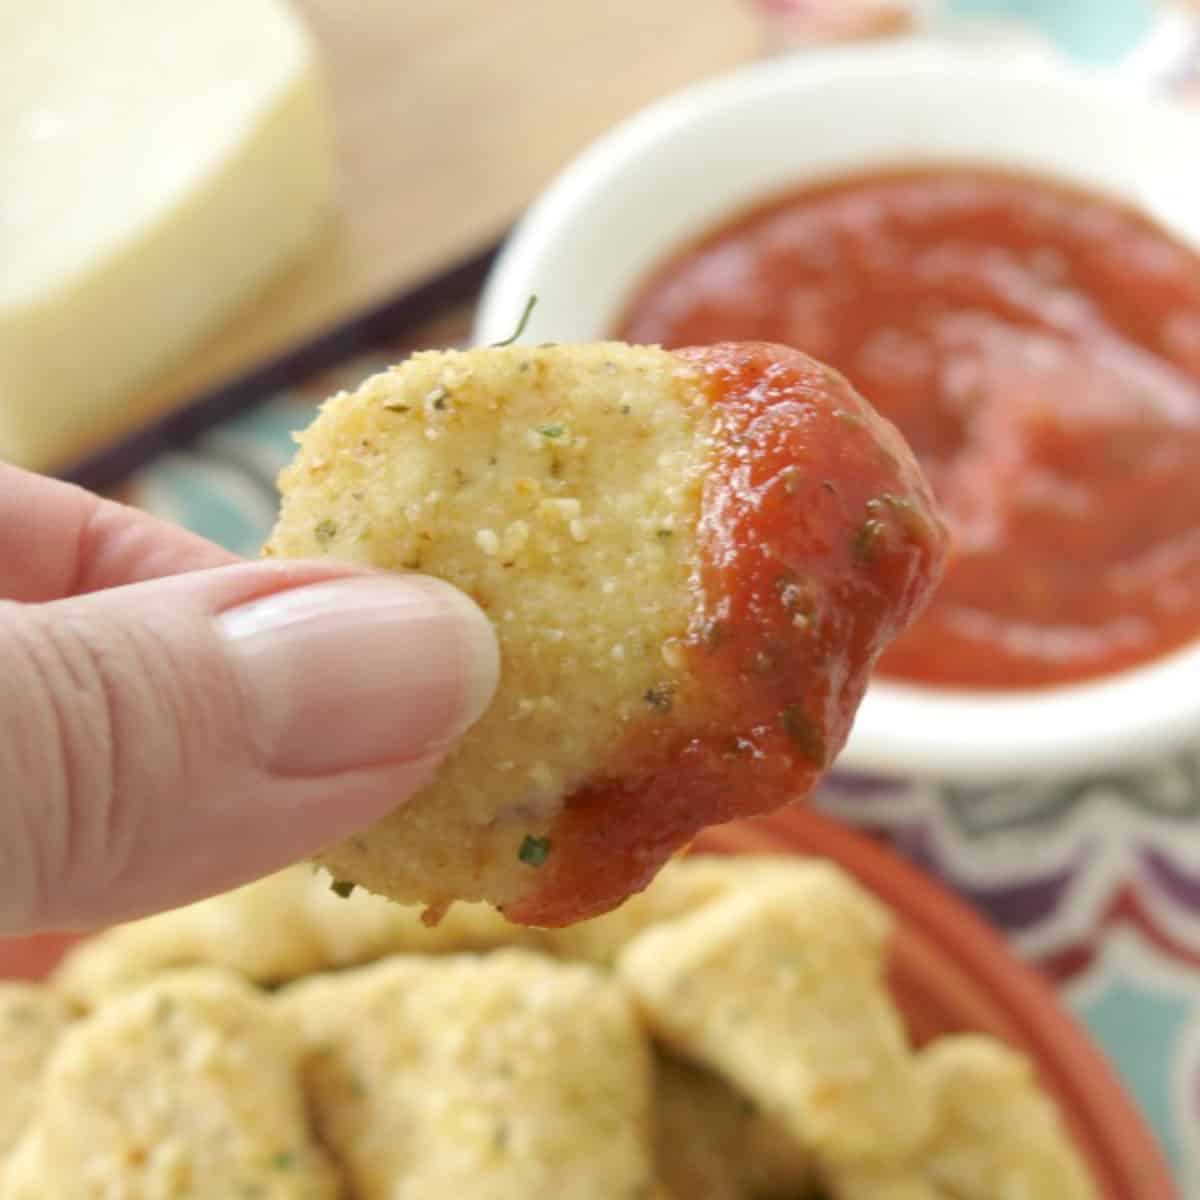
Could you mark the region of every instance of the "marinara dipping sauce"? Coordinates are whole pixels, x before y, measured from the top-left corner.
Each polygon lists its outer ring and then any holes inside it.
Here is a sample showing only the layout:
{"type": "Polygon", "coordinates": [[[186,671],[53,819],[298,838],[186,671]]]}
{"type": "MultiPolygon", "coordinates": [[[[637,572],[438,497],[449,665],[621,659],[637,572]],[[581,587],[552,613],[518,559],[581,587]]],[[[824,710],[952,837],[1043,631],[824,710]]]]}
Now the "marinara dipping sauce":
{"type": "Polygon", "coordinates": [[[675,347],[731,339],[762,339],[790,344],[842,371],[905,434],[931,480],[951,529],[953,550],[942,584],[924,614],[881,658],[880,673],[917,682],[972,688],[1037,687],[1089,679],[1146,662],[1200,635],[1200,257],[1144,217],[1109,200],[1036,179],[960,167],[872,175],[792,192],[743,215],[667,261],[640,287],[617,332],[625,340],[675,347]]]}

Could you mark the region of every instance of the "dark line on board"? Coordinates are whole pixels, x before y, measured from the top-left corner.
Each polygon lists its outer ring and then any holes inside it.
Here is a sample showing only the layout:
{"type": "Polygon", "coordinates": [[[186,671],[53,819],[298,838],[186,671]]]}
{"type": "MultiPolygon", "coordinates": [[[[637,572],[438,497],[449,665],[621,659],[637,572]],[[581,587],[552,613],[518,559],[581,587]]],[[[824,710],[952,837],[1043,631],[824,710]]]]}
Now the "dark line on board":
{"type": "Polygon", "coordinates": [[[110,489],[164,453],[187,449],[202,434],[316,372],[330,368],[440,316],[477,295],[503,241],[505,235],[419,285],[371,309],[365,311],[294,349],[200,395],[128,436],[58,473],[59,477],[93,490],[110,489]]]}

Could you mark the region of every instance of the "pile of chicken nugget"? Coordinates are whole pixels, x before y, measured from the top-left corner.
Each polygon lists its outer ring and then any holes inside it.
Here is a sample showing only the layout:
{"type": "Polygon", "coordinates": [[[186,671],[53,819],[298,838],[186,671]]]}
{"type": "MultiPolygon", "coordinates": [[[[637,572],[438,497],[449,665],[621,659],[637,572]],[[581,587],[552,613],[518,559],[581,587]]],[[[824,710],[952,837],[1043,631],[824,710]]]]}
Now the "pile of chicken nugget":
{"type": "Polygon", "coordinates": [[[690,857],[672,863],[648,890],[605,917],[549,932],[510,925],[490,907],[459,904],[431,929],[411,910],[359,891],[342,899],[323,874],[301,865],[225,896],[111,930],[78,946],[46,984],[0,984],[0,1062],[7,1100],[0,1108],[0,1199],[406,1200],[458,1197],[587,1200],[1079,1200],[1098,1194],[1026,1059],[982,1034],[954,1034],[914,1049],[886,984],[890,913],[829,863],[790,857],[690,857]]]}

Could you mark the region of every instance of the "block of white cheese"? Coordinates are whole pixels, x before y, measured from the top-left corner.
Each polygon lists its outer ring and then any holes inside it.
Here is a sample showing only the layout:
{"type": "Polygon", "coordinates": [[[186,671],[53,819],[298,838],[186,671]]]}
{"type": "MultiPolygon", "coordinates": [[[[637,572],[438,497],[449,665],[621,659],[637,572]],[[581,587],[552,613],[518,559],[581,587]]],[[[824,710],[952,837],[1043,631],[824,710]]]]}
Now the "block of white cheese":
{"type": "Polygon", "coordinates": [[[89,433],[112,427],[135,389],[217,325],[312,241],[327,210],[331,175],[327,122],[313,45],[304,27],[282,0],[4,0],[0,5],[0,458],[37,468],[55,465],[87,443],[89,433]]]}

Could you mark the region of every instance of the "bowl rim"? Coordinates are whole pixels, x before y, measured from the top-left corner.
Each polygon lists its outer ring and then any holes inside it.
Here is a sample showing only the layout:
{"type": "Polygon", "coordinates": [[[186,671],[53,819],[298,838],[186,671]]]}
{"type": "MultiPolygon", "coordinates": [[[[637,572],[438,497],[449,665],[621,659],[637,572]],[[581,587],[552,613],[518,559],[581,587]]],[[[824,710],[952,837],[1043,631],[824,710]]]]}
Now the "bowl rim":
{"type": "MultiPolygon", "coordinates": [[[[896,919],[897,941],[906,933],[919,939],[926,969],[932,962],[965,976],[1003,1014],[1021,1050],[1032,1059],[1042,1083],[1054,1095],[1105,1200],[1179,1200],[1180,1194],[1165,1153],[1104,1052],[1065,1007],[1047,980],[1015,953],[1001,935],[956,895],[879,842],[806,805],[792,805],[766,817],[707,830],[695,843],[696,852],[810,854],[835,861],[885,904],[896,919]]],[[[907,951],[916,956],[918,948],[910,941],[907,951]]]]}
{"type": "MultiPolygon", "coordinates": [[[[1100,771],[1152,759],[1200,737],[1200,643],[1199,639],[1146,664],[1092,681],[1047,688],[982,691],[921,686],[880,678],[871,683],[838,764],[853,771],[953,778],[972,783],[992,783],[1030,776],[1063,776],[1100,771]]],[[[675,93],[637,112],[583,149],[546,188],[511,233],[484,284],[471,337],[477,345],[499,340],[509,333],[513,315],[536,288],[541,262],[579,226],[579,214],[599,196],[610,205],[620,194],[623,177],[645,170],[660,148],[676,134],[735,110],[755,111],[793,95],[855,80],[866,87],[880,71],[909,80],[937,73],[941,87],[975,87],[982,80],[1004,87],[1042,88],[1103,111],[1115,104],[1138,120],[1178,122],[1200,142],[1200,112],[1148,93],[1127,81],[1105,77],[1041,57],[999,61],[932,43],[901,39],[893,43],[836,48],[808,56],[757,62],[675,93]]],[[[663,237],[659,250],[664,256],[687,237],[663,237]]]]}

